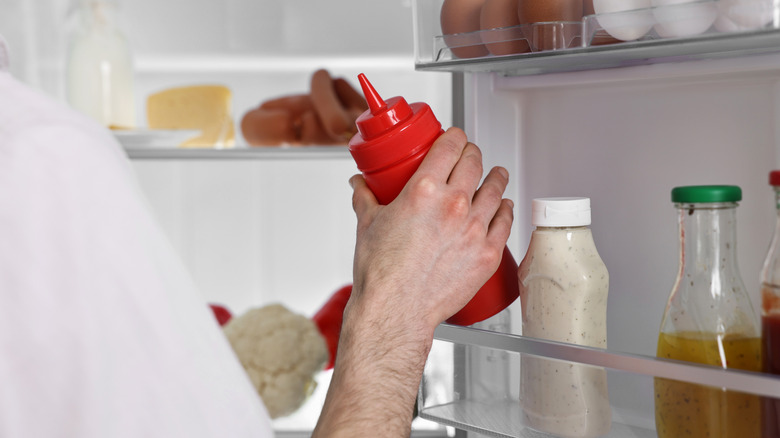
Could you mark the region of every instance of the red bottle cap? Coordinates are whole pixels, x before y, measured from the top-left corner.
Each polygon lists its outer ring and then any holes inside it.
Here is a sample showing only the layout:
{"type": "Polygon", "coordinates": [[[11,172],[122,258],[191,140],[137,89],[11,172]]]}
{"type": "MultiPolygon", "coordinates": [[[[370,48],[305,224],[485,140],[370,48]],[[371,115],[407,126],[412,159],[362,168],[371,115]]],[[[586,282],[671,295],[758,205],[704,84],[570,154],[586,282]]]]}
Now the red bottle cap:
{"type": "Polygon", "coordinates": [[[780,170],[774,170],[770,172],[769,177],[769,184],[772,186],[780,186],[780,170]]]}
{"type": "Polygon", "coordinates": [[[359,132],[349,141],[349,147],[358,167],[363,173],[376,171],[399,162],[418,153],[424,148],[429,147],[431,142],[442,133],[441,124],[436,118],[428,105],[420,102],[408,104],[403,97],[398,96],[385,100],[381,98],[364,74],[361,73],[358,77],[369,107],[355,120],[359,132]]]}
{"type": "Polygon", "coordinates": [[[363,73],[361,73],[358,78],[369,107],[369,109],[359,116],[356,121],[357,127],[364,139],[368,140],[376,138],[397,125],[404,122],[413,115],[413,111],[404,98],[399,96],[391,98],[386,101],[382,99],[363,73]]]}

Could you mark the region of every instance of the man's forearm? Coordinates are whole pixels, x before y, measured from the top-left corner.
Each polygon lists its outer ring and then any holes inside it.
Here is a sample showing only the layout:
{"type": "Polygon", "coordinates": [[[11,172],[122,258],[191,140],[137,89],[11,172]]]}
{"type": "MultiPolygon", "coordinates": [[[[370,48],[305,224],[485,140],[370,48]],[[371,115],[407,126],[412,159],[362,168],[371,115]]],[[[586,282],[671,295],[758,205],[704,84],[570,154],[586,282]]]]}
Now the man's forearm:
{"type": "MultiPolygon", "coordinates": [[[[326,402],[313,436],[319,438],[342,436],[349,437],[367,436],[400,437],[409,436],[414,404],[425,361],[432,342],[432,335],[423,330],[410,332],[411,324],[398,324],[391,321],[397,315],[378,320],[364,314],[355,319],[345,315],[345,323],[342,332],[336,366],[326,402]],[[388,329],[387,324],[396,325],[396,330],[388,329]]],[[[353,312],[363,312],[353,308],[353,312]]]]}

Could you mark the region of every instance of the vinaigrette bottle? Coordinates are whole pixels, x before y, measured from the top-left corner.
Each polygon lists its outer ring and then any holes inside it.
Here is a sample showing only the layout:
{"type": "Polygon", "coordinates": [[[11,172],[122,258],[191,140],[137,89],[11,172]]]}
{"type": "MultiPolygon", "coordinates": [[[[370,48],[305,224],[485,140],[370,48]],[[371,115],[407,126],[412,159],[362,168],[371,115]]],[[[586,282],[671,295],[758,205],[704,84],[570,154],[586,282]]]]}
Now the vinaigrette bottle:
{"type": "MultiPolygon", "coordinates": [[[[738,269],[736,253],[736,209],[741,198],[741,189],[736,186],[685,186],[672,189],[672,201],[677,209],[679,237],[679,270],[664,313],[656,352],[659,358],[681,360],[729,368],[757,371],[761,369],[761,344],[757,321],[738,269]]],[[[659,438],[707,437],[711,438],[724,437],[745,438],[758,437],[760,432],[760,399],[756,396],[673,380],[655,378],[656,427],[659,438]]]]}

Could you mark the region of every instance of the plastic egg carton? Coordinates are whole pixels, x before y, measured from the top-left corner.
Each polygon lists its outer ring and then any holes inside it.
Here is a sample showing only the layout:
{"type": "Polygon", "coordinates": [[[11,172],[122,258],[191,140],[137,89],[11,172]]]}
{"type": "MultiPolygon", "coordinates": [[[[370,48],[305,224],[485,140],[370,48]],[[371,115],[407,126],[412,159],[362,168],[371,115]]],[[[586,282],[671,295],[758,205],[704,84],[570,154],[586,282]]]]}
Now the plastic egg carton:
{"type": "Polygon", "coordinates": [[[774,21],[775,7],[772,0],[701,0],[697,1],[675,0],[593,0],[595,10],[599,13],[583,17],[583,43],[584,47],[638,41],[694,38],[738,32],[747,32],[778,27],[774,21]]]}
{"type": "Polygon", "coordinates": [[[513,26],[495,29],[446,35],[438,35],[434,37],[434,51],[437,55],[436,61],[475,58],[490,56],[498,56],[566,49],[582,46],[582,22],[574,22],[556,21],[513,26]]]}
{"type": "MultiPolygon", "coordinates": [[[[780,24],[774,17],[777,13],[774,0],[555,0],[560,1],[582,1],[584,13],[592,12],[578,21],[551,21],[447,34],[442,31],[442,6],[445,0],[415,0],[414,12],[415,26],[415,56],[417,64],[432,64],[456,61],[512,56],[518,59],[542,52],[562,52],[597,46],[635,44],[645,41],[692,39],[729,33],[751,32],[764,29],[777,29],[780,24]]],[[[478,3],[482,0],[475,0],[471,3],[478,3]]]]}

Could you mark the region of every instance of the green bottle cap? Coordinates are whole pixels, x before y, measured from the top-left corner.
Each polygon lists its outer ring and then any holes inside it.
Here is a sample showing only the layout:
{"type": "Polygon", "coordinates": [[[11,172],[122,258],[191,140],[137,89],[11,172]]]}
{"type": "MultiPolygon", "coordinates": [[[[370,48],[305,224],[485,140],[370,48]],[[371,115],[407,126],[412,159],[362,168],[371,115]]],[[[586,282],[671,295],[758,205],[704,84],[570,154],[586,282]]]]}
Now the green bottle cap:
{"type": "Polygon", "coordinates": [[[673,203],[712,203],[735,202],[742,200],[742,192],[740,187],[731,185],[709,185],[705,186],[687,186],[675,187],[671,192],[671,198],[673,203]]]}

